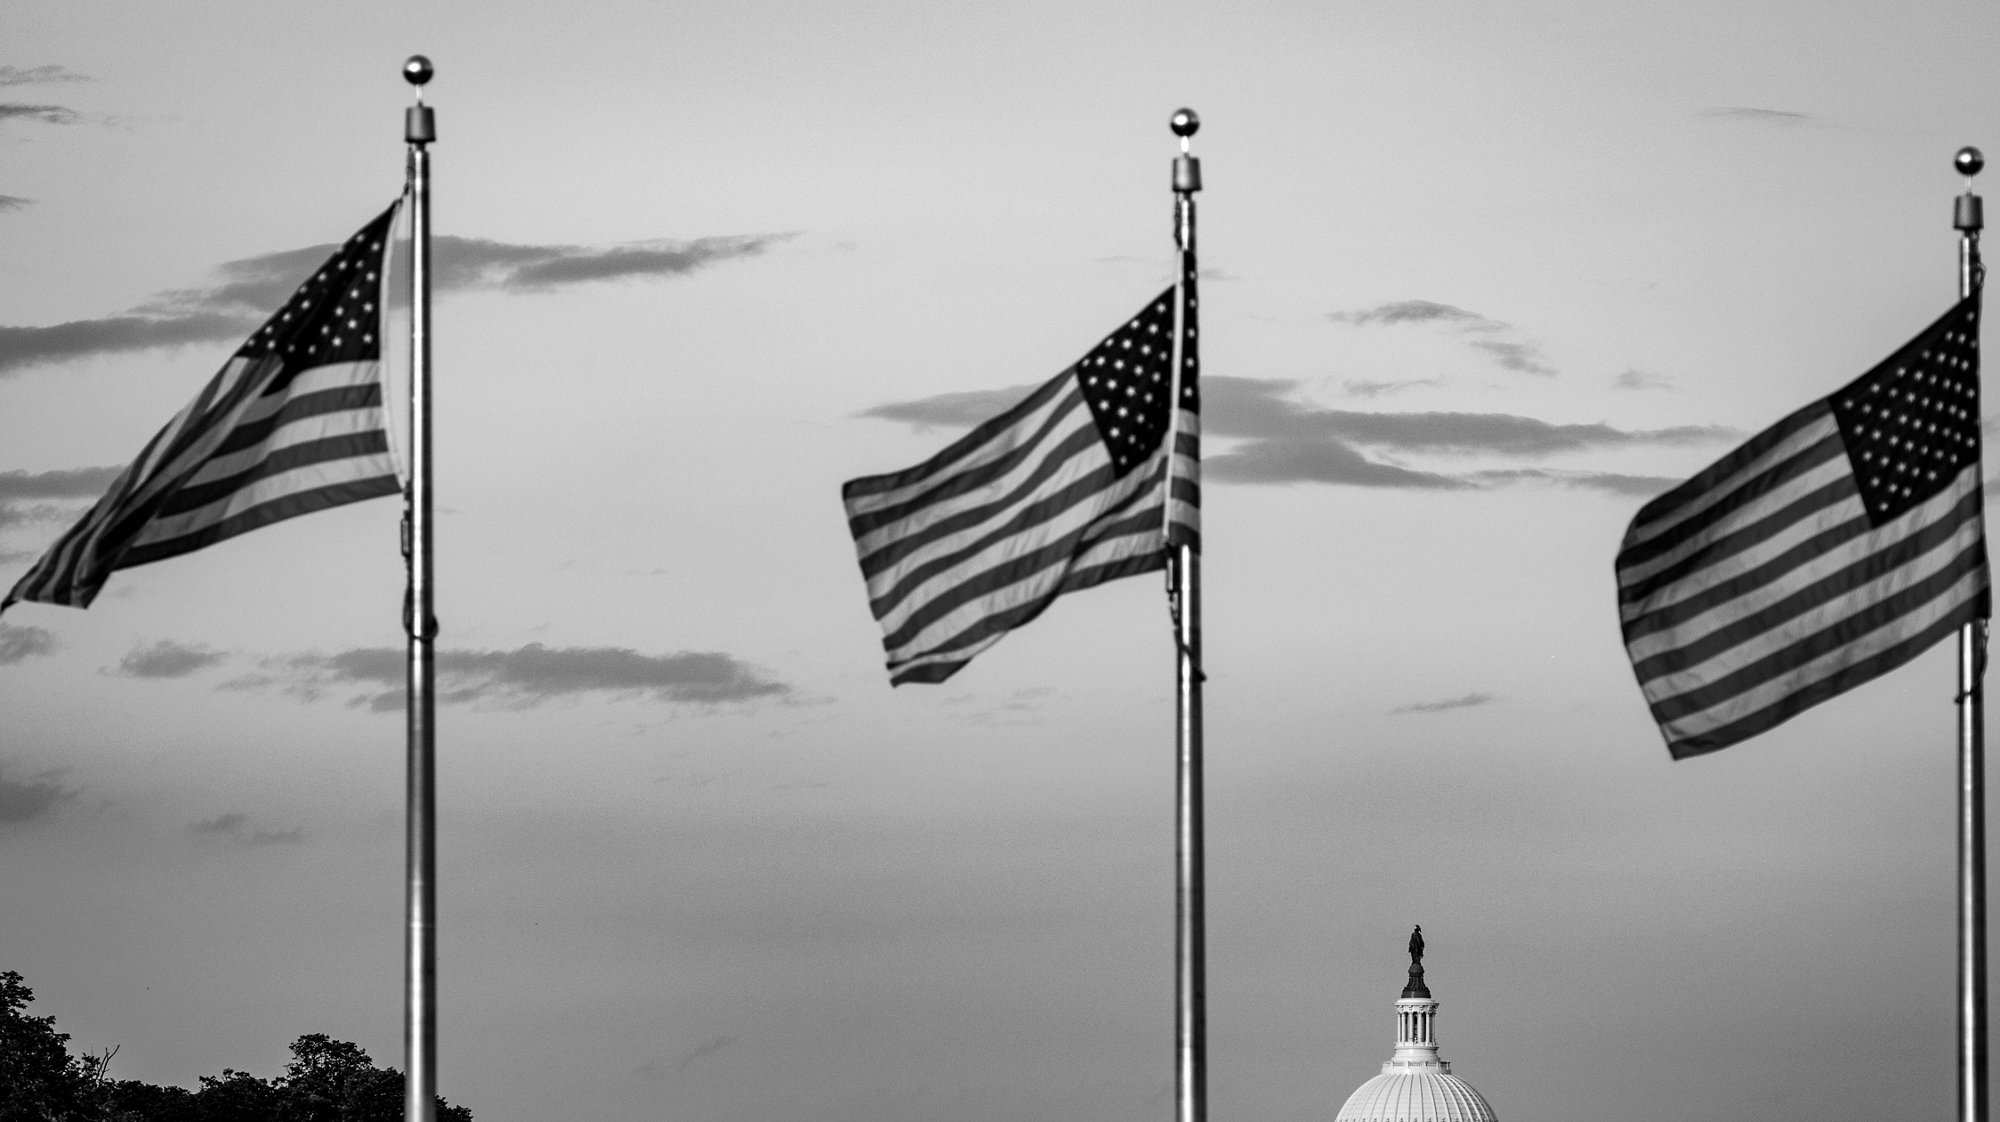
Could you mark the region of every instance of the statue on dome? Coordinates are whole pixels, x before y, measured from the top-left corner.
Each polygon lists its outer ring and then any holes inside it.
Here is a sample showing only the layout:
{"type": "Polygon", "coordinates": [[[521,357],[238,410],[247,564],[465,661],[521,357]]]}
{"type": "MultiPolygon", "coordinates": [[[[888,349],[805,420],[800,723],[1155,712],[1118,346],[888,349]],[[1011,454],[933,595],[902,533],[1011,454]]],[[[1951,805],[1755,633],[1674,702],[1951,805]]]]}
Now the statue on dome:
{"type": "Polygon", "coordinates": [[[1430,999],[1431,995],[1425,983],[1422,961],[1425,945],[1420,924],[1414,929],[1408,945],[1411,961],[1408,976],[1408,983],[1402,993],[1402,998],[1430,999]]]}

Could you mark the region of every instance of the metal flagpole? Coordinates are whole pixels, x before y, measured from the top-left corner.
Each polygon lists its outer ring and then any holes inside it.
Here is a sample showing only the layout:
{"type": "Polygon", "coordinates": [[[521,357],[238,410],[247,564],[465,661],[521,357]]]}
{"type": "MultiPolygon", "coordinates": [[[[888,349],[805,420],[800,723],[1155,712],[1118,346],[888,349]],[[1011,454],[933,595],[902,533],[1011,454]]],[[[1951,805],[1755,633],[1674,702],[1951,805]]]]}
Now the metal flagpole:
{"type": "MultiPolygon", "coordinates": [[[[1177,906],[1176,949],[1176,1122],[1206,1122],[1205,918],[1202,777],[1202,675],[1198,555],[1192,543],[1169,546],[1178,658],[1177,906]]],[[[1173,359],[1174,395],[1170,415],[1178,418],[1186,341],[1184,283],[1195,252],[1195,208],[1193,194],[1201,189],[1199,160],[1189,155],[1189,139],[1199,128],[1199,118],[1189,109],[1175,112],[1170,127],[1181,139],[1181,154],[1174,160],[1175,234],[1178,252],[1175,288],[1173,359]]],[[[1167,504],[1172,507],[1171,483],[1177,433],[1171,429],[1167,436],[1167,504]]]]}
{"type": "Polygon", "coordinates": [[[436,139],[434,112],[422,103],[422,88],[434,74],[429,59],[417,54],[404,63],[403,76],[416,90],[416,104],[405,111],[412,249],[410,466],[403,529],[408,578],[404,623],[408,637],[407,712],[405,1122],[434,1122],[436,1086],[435,706],[433,513],[431,423],[429,144],[436,139]]]}
{"type": "MultiPolygon", "coordinates": [[[[1985,1122],[1988,1116],[1984,792],[1982,686],[1986,620],[1977,618],[1961,628],[1959,633],[1958,728],[1960,767],[1959,833],[1959,1115],[1961,1122],[1985,1122]]],[[[1971,191],[1971,180],[1983,167],[1983,157],[1977,148],[1965,147],[1955,155],[1955,167],[1966,176],[1967,190],[1956,199],[1954,225],[1960,232],[1959,293],[1962,300],[1980,289],[1984,269],[1979,259],[1979,236],[1983,226],[1982,199],[1971,191]]]]}

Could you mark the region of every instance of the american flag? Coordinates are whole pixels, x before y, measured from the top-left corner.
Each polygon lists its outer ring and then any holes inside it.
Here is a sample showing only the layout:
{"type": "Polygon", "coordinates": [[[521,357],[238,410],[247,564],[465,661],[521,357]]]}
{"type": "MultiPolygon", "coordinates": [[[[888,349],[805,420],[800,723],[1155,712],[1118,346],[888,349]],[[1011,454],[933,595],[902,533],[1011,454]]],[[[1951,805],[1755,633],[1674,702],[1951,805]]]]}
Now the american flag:
{"type": "Polygon", "coordinates": [[[381,380],[385,259],[397,206],[393,205],[349,240],[232,357],[192,401],[157,434],[85,517],[61,537],[0,602],[0,611],[19,600],[88,607],[113,571],[177,556],[282,519],[401,490],[385,424],[381,380]]]}
{"type": "Polygon", "coordinates": [[[1737,743],[1908,661],[1967,622],[1990,615],[1983,528],[1978,381],[1978,297],[1975,293],[1859,380],[1789,416],[1637,513],[1615,561],[1622,628],[1636,675],[1673,756],[1681,759],[1737,743]]]}
{"type": "Polygon", "coordinates": [[[1190,253],[1183,264],[1180,379],[1174,377],[1176,289],[1171,287],[1072,366],[928,461],[905,471],[849,481],[842,492],[873,612],[882,627],[891,683],[942,682],[1009,631],[1037,617],[1058,595],[1165,566],[1169,544],[1199,548],[1199,406],[1194,262],[1190,253]]]}

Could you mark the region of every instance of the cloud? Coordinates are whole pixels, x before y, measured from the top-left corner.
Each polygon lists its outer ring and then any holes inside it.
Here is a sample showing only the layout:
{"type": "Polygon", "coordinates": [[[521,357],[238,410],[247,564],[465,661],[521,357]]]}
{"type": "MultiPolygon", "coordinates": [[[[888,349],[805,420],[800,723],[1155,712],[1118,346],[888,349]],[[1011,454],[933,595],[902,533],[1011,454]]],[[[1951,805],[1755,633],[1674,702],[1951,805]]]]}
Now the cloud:
{"type": "Polygon", "coordinates": [[[96,498],[108,488],[123,468],[117,466],[101,466],[32,473],[20,470],[0,472],[0,505],[28,499],[73,499],[96,498]]]}
{"type": "Polygon", "coordinates": [[[1475,339],[1468,345],[1492,354],[1502,367],[1512,370],[1546,376],[1555,376],[1559,371],[1543,361],[1539,348],[1533,343],[1490,339],[1475,339]]]}
{"type": "MultiPolygon", "coordinates": [[[[1478,455],[1531,459],[1558,454],[1644,446],[1691,446],[1730,440],[1741,434],[1723,426],[1683,426],[1650,430],[1623,430],[1607,423],[1561,424],[1513,414],[1438,412],[1389,412],[1328,409],[1294,399],[1294,381],[1213,376],[1203,379],[1203,431],[1208,437],[1242,442],[1204,457],[1204,480],[1223,484],[1320,483],[1415,489],[1468,489],[1537,482],[1630,495],[1656,493],[1673,480],[1612,473],[1547,469],[1506,469],[1453,474],[1414,468],[1364,453],[1478,455]]],[[[1021,399],[1026,387],[958,393],[872,407],[857,414],[918,426],[970,427],[1021,399]]]]}
{"type": "MultiPolygon", "coordinates": [[[[220,283],[209,287],[167,290],[127,313],[35,327],[0,326],[0,376],[28,367],[101,355],[216,341],[239,341],[258,327],[337,246],[330,242],[227,262],[218,268],[220,283]]],[[[603,247],[517,244],[445,235],[434,238],[435,288],[438,292],[483,288],[537,293],[588,281],[685,276],[722,261],[759,254],[791,233],[697,238],[689,241],[656,240],[603,247]]]]}
{"type": "MultiPolygon", "coordinates": [[[[1377,324],[1434,324],[1452,327],[1462,333],[1482,336],[1514,331],[1513,325],[1469,310],[1428,300],[1412,299],[1354,311],[1326,313],[1327,320],[1358,325],[1377,324]]],[[[1545,361],[1538,346],[1532,342],[1486,338],[1468,339],[1468,345],[1489,355],[1505,369],[1545,376],[1554,376],[1559,371],[1545,361]]]]}
{"type": "Polygon", "coordinates": [[[1794,126],[1811,122],[1814,118],[1800,112],[1750,107],[1712,107],[1700,110],[1698,115],[1704,118],[1785,126],[1794,126]]]}
{"type": "Polygon", "coordinates": [[[697,1061],[740,1043],[740,1035],[727,1035],[713,1038],[704,1042],[680,1060],[676,1066],[677,1070],[685,1070],[697,1061]]]}
{"type": "Polygon", "coordinates": [[[1390,710],[1390,715],[1422,714],[1436,713],[1485,705],[1495,701],[1494,695],[1482,692],[1474,692],[1461,697],[1436,701],[1415,703],[1390,710]]]}
{"type": "Polygon", "coordinates": [[[1479,485],[1492,486],[1537,482],[1576,489],[1595,490],[1622,497],[1651,498],[1683,482],[1683,478],[1603,472],[1548,469],[1484,470],[1471,473],[1465,478],[1479,485]]]}
{"type": "Polygon", "coordinates": [[[8,65],[0,65],[0,87],[33,84],[85,82],[93,80],[89,76],[69,70],[63,66],[52,64],[25,68],[8,65]]]}
{"type": "Polygon", "coordinates": [[[253,824],[249,816],[241,812],[227,812],[216,817],[195,822],[188,829],[199,837],[219,840],[238,845],[257,846],[280,844],[297,844],[303,841],[305,836],[302,828],[273,829],[253,824]]]}
{"type": "Polygon", "coordinates": [[[1511,325],[1453,305],[1418,299],[1383,304],[1371,309],[1327,313],[1326,318],[1332,321],[1356,324],[1444,323],[1475,331],[1497,331],[1506,329],[1511,325]]]}
{"type": "Polygon", "coordinates": [[[919,432],[927,431],[934,426],[953,428],[970,428],[996,415],[1025,398],[1034,386],[1016,386],[997,390],[955,392],[904,402],[884,404],[861,411],[856,416],[882,419],[910,424],[919,432]]]}
{"type": "Polygon", "coordinates": [[[31,626],[13,626],[0,621],[0,665],[8,665],[20,662],[32,656],[49,656],[56,652],[58,645],[52,633],[42,628],[31,626]]]}
{"type": "Polygon", "coordinates": [[[25,822],[48,814],[61,802],[73,797],[80,792],[62,784],[59,779],[64,769],[52,769],[21,779],[8,778],[8,764],[0,760],[0,824],[25,822]]]}
{"type": "Polygon", "coordinates": [[[1377,381],[1352,379],[1342,382],[1342,389],[1348,396],[1372,399],[1405,391],[1413,388],[1442,385],[1444,380],[1440,378],[1377,381]]]}
{"type": "Polygon", "coordinates": [[[1652,374],[1635,369],[1628,369],[1616,377],[1613,381],[1614,386],[1621,389],[1636,390],[1671,390],[1674,385],[1673,381],[1663,376],[1652,374]]]}
{"type": "Polygon", "coordinates": [[[1522,457],[1638,445],[1695,445],[1731,438],[1740,434],[1721,426],[1683,426],[1653,430],[1621,430],[1606,423],[1560,424],[1512,414],[1440,412],[1386,412],[1325,409],[1294,400],[1296,381],[1210,376],[1202,381],[1204,433],[1256,439],[1326,438],[1411,452],[1483,453],[1522,457]]]}
{"type": "Polygon", "coordinates": [[[183,678],[226,660],[226,653],[176,643],[170,640],[163,640],[154,644],[135,648],[121,659],[116,672],[123,676],[151,679],[170,678],[183,678]]]}
{"type": "Polygon", "coordinates": [[[1302,482],[1377,487],[1421,489],[1465,489],[1472,483],[1441,474],[1416,470],[1374,460],[1335,438],[1275,438],[1255,441],[1232,451],[1204,457],[1203,480],[1221,483],[1264,484],[1302,482]]]}
{"type": "Polygon", "coordinates": [[[21,119],[32,120],[54,125],[69,125],[75,123],[83,117],[73,109],[58,105],[11,103],[0,103],[0,121],[21,119]]]}
{"type": "Polygon", "coordinates": [[[21,197],[6,195],[0,195],[0,211],[17,210],[33,204],[35,200],[21,197]]]}
{"type": "Polygon", "coordinates": [[[123,315],[37,327],[0,326],[0,377],[26,367],[76,359],[101,354],[119,353],[209,341],[241,339],[262,322],[254,316],[202,312],[171,316],[145,316],[123,315]]]}
{"type": "MultiPolygon", "coordinates": [[[[628,648],[549,648],[537,643],[508,651],[444,650],[437,653],[438,700],[444,703],[483,703],[522,709],[591,692],[649,697],[662,702],[709,705],[789,698],[794,687],[768,677],[764,672],[722,652],[680,652],[650,656],[628,648]]],[[[315,700],[332,690],[354,687],[376,690],[351,696],[347,704],[385,713],[403,709],[407,654],[400,648],[361,648],[330,655],[310,653],[265,660],[263,672],[224,684],[230,689],[278,688],[303,700],[315,700]]]]}
{"type": "Polygon", "coordinates": [[[790,233],[707,237],[684,241],[657,240],[602,247],[563,245],[520,245],[482,239],[443,237],[437,239],[438,284],[441,289],[484,287],[536,291],[582,282],[650,277],[681,277],[718,262],[760,254],[771,245],[794,236],[790,233]]]}

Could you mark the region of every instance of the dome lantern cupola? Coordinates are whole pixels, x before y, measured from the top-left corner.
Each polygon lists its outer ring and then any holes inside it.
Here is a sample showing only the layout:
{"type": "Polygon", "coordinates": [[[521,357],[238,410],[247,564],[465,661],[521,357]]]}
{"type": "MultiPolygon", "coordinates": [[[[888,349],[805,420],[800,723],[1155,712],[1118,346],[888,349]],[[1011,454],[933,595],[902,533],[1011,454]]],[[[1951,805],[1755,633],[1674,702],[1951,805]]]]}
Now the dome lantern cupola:
{"type": "Polygon", "coordinates": [[[1413,932],[1409,944],[1411,959],[1407,984],[1396,1003],[1397,1039],[1391,1058],[1382,1065],[1381,1073],[1357,1088],[1337,1115],[1336,1122],[1497,1122],[1492,1108],[1476,1090],[1452,1074],[1450,1064],[1440,1058],[1434,1023],[1439,1005],[1425,983],[1423,964],[1424,942],[1420,926],[1413,932]]]}

